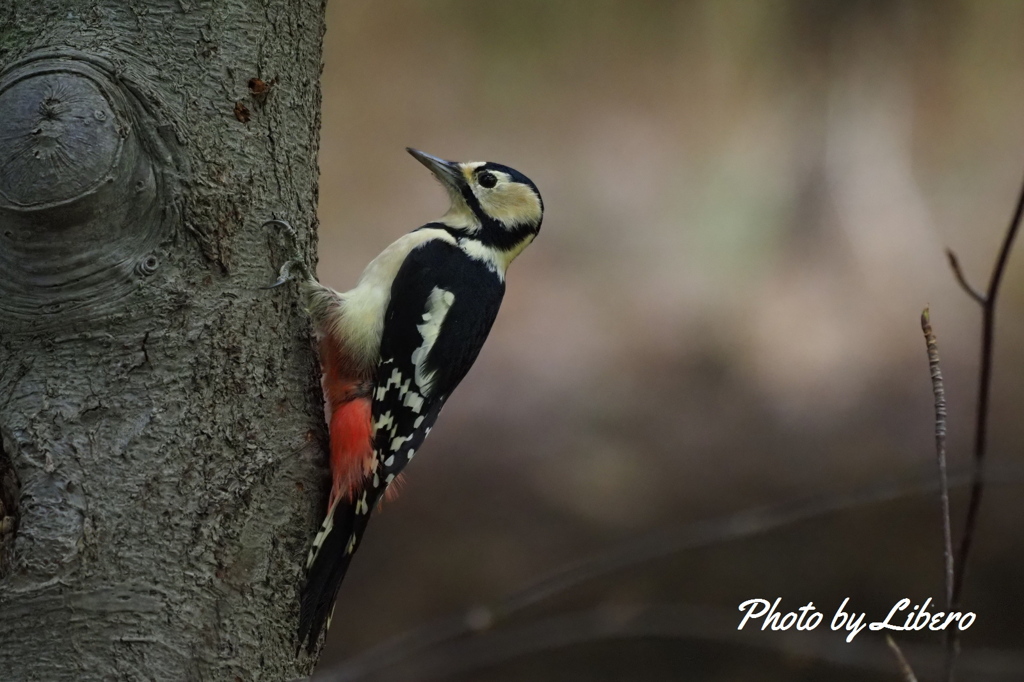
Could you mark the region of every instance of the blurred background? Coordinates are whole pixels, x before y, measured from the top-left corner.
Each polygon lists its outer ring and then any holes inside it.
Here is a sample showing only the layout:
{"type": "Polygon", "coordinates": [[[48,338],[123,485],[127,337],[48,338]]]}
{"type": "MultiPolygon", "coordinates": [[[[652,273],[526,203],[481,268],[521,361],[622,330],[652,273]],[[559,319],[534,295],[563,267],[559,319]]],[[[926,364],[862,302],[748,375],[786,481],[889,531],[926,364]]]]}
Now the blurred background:
{"type": "MultiPolygon", "coordinates": [[[[452,160],[493,160],[515,167],[537,182],[547,205],[541,237],[511,267],[504,307],[483,352],[411,468],[400,496],[380,510],[342,589],[319,680],[897,680],[897,666],[879,634],[865,631],[850,645],[828,625],[840,602],[879,621],[900,598],[942,600],[942,542],[934,458],[932,394],[919,314],[930,303],[946,376],[952,470],[967,469],[978,360],[980,310],[955,284],[942,250],[955,249],[971,282],[984,289],[1024,175],[1024,2],[642,1],[350,0],[330,3],[325,47],[320,197],[320,278],[338,290],[352,287],[365,264],[397,236],[443,213],[447,200],[431,176],[402,150],[407,144],[452,160]],[[738,631],[740,601],[780,597],[783,613],[813,601],[826,620],[814,633],[738,631]],[[540,582],[569,568],[565,580],[540,582]]],[[[965,680],[1024,680],[1024,544],[1019,466],[1024,438],[1024,272],[1019,244],[1007,272],[999,313],[989,461],[1000,479],[987,492],[963,600],[978,620],[963,636],[965,680]]],[[[924,680],[935,670],[941,638],[932,633],[896,634],[924,680]]],[[[967,495],[954,492],[955,533],[962,523],[967,495]]]]}

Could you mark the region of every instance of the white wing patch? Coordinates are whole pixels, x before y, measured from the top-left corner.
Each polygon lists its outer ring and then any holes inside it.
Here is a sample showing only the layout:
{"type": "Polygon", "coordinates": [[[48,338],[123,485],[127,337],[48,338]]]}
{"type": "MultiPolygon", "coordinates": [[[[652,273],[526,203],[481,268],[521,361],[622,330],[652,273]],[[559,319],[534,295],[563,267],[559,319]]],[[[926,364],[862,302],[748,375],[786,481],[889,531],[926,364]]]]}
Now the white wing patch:
{"type": "MultiPolygon", "coordinates": [[[[435,373],[426,369],[427,358],[437,339],[445,319],[455,299],[454,294],[438,287],[434,287],[427,299],[425,310],[422,317],[423,321],[417,328],[421,335],[423,342],[413,353],[411,358],[415,368],[415,380],[423,395],[429,395],[435,373]]],[[[415,402],[414,411],[419,412],[419,408],[422,404],[422,400],[410,400],[407,395],[407,403],[411,408],[415,402]]]]}

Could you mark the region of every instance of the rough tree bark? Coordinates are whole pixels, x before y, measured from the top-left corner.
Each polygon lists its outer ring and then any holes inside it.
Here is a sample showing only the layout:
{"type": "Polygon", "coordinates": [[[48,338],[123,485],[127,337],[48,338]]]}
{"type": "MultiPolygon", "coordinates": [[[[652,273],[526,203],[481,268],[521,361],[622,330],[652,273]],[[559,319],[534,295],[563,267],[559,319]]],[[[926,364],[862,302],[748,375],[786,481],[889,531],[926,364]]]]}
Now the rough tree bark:
{"type": "Polygon", "coordinates": [[[293,296],[261,291],[291,249],[285,237],[260,227],[269,217],[286,217],[299,228],[299,248],[309,256],[315,251],[315,221],[323,1],[105,0],[6,0],[0,7],[0,565],[0,677],[4,680],[285,680],[309,673],[312,661],[295,658],[294,639],[303,562],[323,499],[323,412],[309,327],[293,296]]]}

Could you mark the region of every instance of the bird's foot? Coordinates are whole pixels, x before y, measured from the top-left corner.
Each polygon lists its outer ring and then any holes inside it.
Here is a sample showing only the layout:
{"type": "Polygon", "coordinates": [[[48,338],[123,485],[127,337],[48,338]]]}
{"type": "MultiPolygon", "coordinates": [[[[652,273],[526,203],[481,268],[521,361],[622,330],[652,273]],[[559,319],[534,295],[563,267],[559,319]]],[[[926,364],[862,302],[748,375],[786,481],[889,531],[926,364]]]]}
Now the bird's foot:
{"type": "Polygon", "coordinates": [[[289,281],[297,280],[310,279],[308,268],[304,262],[296,259],[285,262],[280,269],[278,279],[273,283],[267,286],[261,287],[261,289],[268,290],[281,286],[289,281]]]}
{"type": "Polygon", "coordinates": [[[279,219],[272,219],[265,222],[262,226],[274,225],[283,229],[290,238],[292,243],[293,257],[281,266],[278,279],[273,283],[260,289],[273,289],[289,281],[310,278],[309,269],[299,252],[296,240],[298,231],[286,221],[279,219]]]}

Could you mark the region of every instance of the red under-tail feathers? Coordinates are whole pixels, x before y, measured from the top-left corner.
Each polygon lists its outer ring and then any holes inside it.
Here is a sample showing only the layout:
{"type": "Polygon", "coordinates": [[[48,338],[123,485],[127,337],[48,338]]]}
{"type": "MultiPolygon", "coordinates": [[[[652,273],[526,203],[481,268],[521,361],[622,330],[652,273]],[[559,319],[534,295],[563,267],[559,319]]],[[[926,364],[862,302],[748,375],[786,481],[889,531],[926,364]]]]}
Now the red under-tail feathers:
{"type": "Polygon", "coordinates": [[[359,491],[366,476],[371,472],[373,461],[371,401],[370,381],[362,376],[333,339],[326,337],[321,342],[321,360],[323,367],[323,384],[329,412],[330,466],[333,481],[328,509],[332,509],[339,495],[350,498],[359,491]]]}

